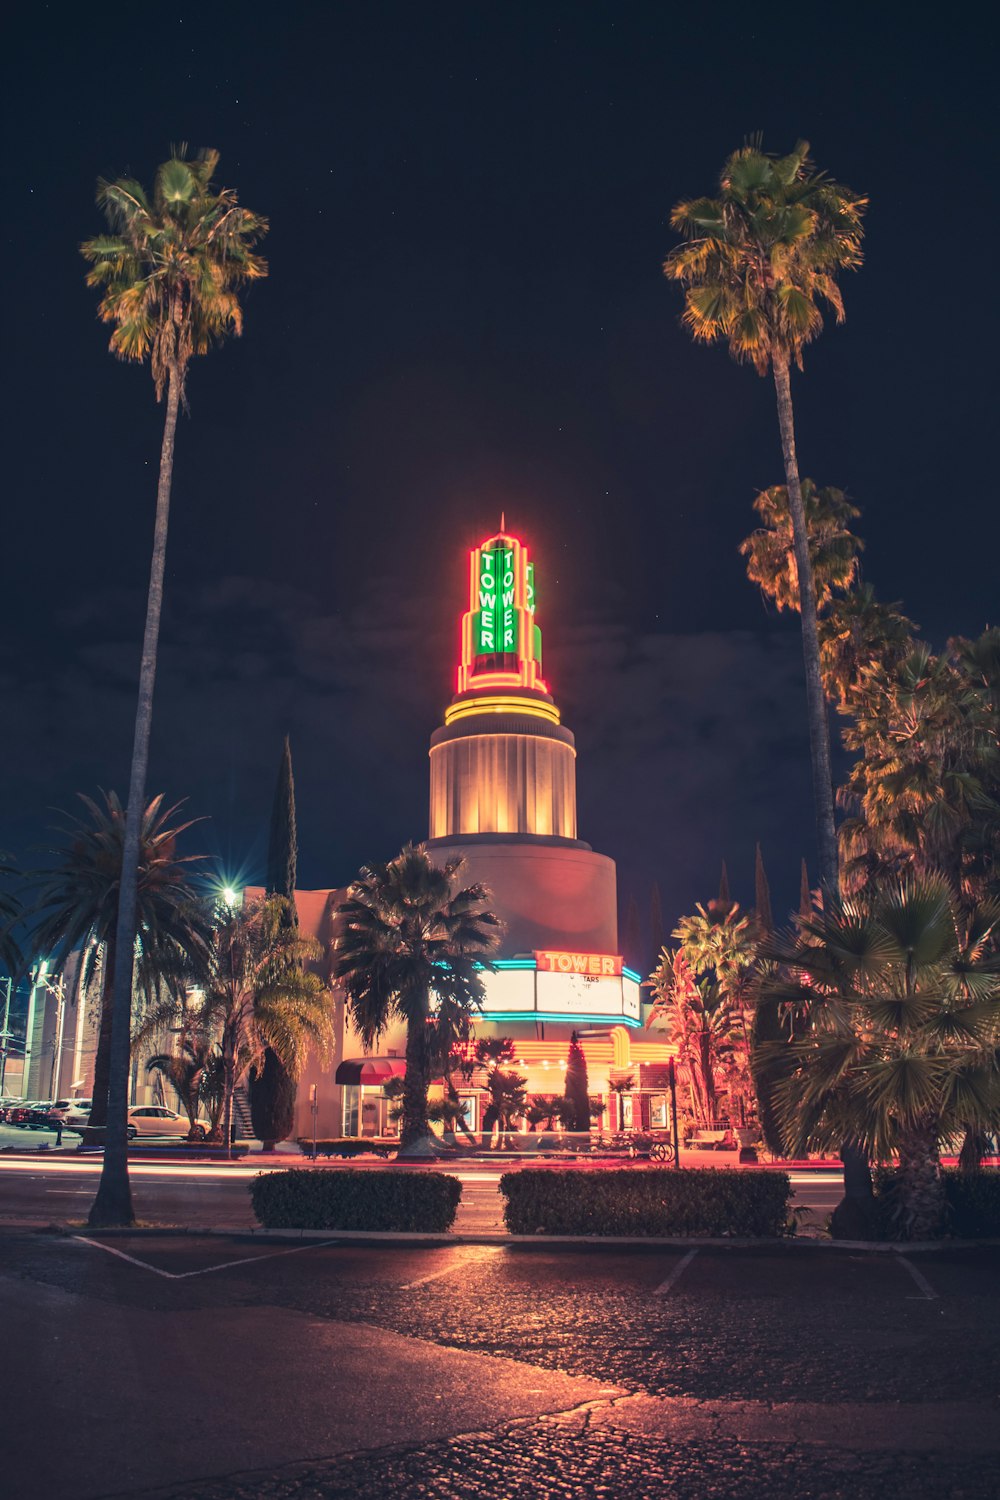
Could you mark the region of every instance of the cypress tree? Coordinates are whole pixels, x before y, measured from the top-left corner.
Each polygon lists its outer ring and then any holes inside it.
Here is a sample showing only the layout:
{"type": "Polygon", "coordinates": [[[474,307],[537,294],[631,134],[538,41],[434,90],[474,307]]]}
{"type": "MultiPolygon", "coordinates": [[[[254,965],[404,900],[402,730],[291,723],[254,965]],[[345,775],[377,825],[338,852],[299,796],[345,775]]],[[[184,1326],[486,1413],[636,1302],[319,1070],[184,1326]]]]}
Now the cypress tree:
{"type": "MultiPolygon", "coordinates": [[[[266,885],[267,895],[281,895],[290,903],[286,918],[289,925],[298,927],[294,898],[297,873],[297,833],[294,782],[289,738],[286,734],[279,767],[272,809],[268,850],[266,885]]],[[[251,1070],[249,1077],[249,1096],[252,1127],[265,1152],[273,1151],[276,1142],[288,1137],[294,1125],[295,1084],[277,1054],[267,1047],[260,1068],[251,1070]]]]}
{"type": "Polygon", "coordinates": [[[755,911],[758,925],[761,933],[769,933],[773,931],[773,918],[769,885],[764,865],[760,843],[756,843],[755,861],[755,911]]]}
{"type": "Polygon", "coordinates": [[[294,784],[289,736],[285,735],[273,801],[268,850],[266,888],[269,895],[275,894],[285,897],[291,905],[290,918],[297,924],[294,902],[294,897],[297,875],[297,831],[294,784]]]}
{"type": "Polygon", "coordinates": [[[568,1129],[579,1132],[589,1131],[591,1121],[588,1078],[586,1059],[575,1029],[571,1036],[565,1076],[564,1095],[567,1102],[566,1117],[568,1129]]]}

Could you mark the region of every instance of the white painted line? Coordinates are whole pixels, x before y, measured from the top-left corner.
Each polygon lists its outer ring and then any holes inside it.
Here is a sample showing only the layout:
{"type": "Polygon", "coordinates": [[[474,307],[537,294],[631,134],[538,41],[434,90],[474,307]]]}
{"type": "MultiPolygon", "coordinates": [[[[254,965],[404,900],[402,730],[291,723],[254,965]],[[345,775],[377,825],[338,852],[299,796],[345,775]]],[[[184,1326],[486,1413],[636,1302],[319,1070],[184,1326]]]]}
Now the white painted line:
{"type": "Polygon", "coordinates": [[[161,1269],[127,1254],[107,1244],[79,1235],[72,1237],[85,1244],[102,1249],[137,1266],[150,1271],[166,1279],[180,1280],[283,1256],[340,1243],[337,1239],[312,1242],[287,1249],[239,1259],[182,1273],[173,1273],[161,1269]]]}
{"type": "Polygon", "coordinates": [[[901,1253],[897,1252],[898,1261],[905,1267],[922,1293],[922,1298],[913,1300],[939,1300],[939,1296],[927,1279],[919,1269],[901,1253]]]}
{"type": "Polygon", "coordinates": [[[78,1242],[92,1247],[101,1249],[112,1255],[143,1269],[150,1271],[166,1279],[177,1279],[171,1274],[125,1253],[112,1246],[79,1235],[71,1237],[78,1242]]]}
{"type": "Polygon", "coordinates": [[[654,1289],[654,1295],[665,1296],[669,1294],[683,1273],[698,1253],[698,1249],[691,1249],[680,1260],[666,1280],[654,1289]]]}
{"type": "Polygon", "coordinates": [[[480,1260],[496,1254],[503,1249],[499,1246],[486,1246],[484,1247],[470,1247],[472,1252],[464,1255],[460,1253],[446,1265],[402,1285],[399,1290],[409,1290],[425,1284],[450,1274],[466,1266],[472,1261],[480,1260]]]}

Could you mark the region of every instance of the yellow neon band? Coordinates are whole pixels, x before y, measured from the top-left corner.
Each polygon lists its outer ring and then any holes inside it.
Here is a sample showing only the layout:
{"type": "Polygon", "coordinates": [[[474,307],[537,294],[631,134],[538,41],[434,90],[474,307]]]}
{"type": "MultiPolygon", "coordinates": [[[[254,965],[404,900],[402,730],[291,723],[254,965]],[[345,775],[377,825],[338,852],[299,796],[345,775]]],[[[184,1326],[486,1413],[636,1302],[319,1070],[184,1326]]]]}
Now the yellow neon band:
{"type": "Polygon", "coordinates": [[[445,725],[449,725],[459,720],[478,715],[494,713],[499,714],[505,713],[537,717],[553,724],[560,724],[560,713],[555,704],[521,697],[509,696],[500,697],[484,696],[453,703],[445,710],[445,725]]]}

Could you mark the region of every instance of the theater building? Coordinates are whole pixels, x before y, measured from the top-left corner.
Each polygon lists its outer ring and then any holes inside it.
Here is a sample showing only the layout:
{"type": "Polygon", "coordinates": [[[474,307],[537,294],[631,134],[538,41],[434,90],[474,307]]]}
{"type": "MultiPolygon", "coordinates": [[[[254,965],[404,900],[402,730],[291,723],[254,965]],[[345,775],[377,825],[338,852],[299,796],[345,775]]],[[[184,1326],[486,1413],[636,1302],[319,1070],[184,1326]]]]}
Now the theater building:
{"type": "MultiPolygon", "coordinates": [[[[577,835],[576,746],[543,672],[541,631],[537,620],[534,566],[524,543],[503,529],[471,550],[467,608],[462,616],[456,691],[430,741],[428,850],[441,861],[463,856],[466,883],[481,882],[492,892],[492,907],[505,924],[494,972],[486,974],[483,1013],[475,1022],[476,1036],[508,1036],[516,1046],[513,1067],[526,1078],[528,1095],[561,1095],[570,1037],[577,1030],[587,1058],[590,1090],[610,1103],[603,1124],[667,1127],[666,1070],[671,1049],[644,1029],[641,977],[623,962],[618,940],[616,867],[577,835]],[[612,1097],[611,1082],[632,1077],[632,1094],[612,1097]]],[[[332,1072],[315,1064],[302,1081],[297,1126],[304,1135],[310,1127],[309,1084],[316,1083],[322,1133],[379,1134],[388,1126],[384,1082],[404,1072],[405,1035],[387,1033],[376,1057],[366,1057],[337,998],[337,1058],[332,1072]]],[[[334,933],[341,891],[297,893],[301,926],[327,946],[334,933]]],[[[484,1096],[472,1081],[463,1095],[469,1127],[480,1129],[484,1096]]]]}

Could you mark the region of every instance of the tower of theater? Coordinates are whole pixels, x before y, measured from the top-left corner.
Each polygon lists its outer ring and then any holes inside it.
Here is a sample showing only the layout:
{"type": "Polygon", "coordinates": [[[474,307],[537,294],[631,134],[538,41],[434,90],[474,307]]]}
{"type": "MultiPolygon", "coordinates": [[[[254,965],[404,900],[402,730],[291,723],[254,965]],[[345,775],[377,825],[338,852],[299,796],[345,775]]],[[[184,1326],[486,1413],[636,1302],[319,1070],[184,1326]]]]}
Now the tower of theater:
{"type": "Polygon", "coordinates": [[[493,906],[505,923],[504,957],[567,949],[602,955],[617,953],[616,865],[577,837],[575,742],[543,677],[541,631],[537,622],[534,567],[524,543],[503,529],[471,550],[468,607],[462,617],[457,690],[431,740],[429,847],[443,858],[460,853],[465,856],[468,879],[485,882],[493,894],[493,906]]]}

